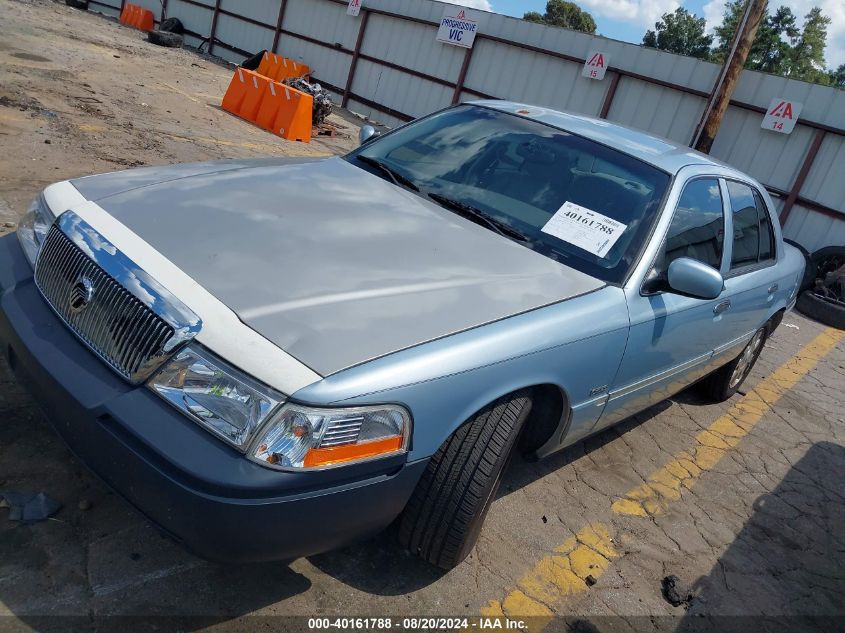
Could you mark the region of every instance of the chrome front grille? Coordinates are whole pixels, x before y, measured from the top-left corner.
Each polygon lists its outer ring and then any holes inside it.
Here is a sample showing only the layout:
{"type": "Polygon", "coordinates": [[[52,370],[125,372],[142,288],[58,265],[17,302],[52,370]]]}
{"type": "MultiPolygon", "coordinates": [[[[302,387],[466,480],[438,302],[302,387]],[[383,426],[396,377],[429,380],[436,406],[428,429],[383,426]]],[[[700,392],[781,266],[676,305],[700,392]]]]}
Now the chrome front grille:
{"type": "Polygon", "coordinates": [[[158,292],[166,292],[140,271],[114,247],[71,212],[66,212],[50,230],[39,255],[35,275],[36,284],[44,298],[71,330],[92,350],[119,374],[134,385],[142,382],[167,360],[178,344],[193,337],[199,329],[199,320],[178,302],[168,303],[158,292]],[[173,315],[189,315],[187,323],[173,320],[173,315]],[[128,290],[127,286],[135,288],[144,300],[128,290]]]}

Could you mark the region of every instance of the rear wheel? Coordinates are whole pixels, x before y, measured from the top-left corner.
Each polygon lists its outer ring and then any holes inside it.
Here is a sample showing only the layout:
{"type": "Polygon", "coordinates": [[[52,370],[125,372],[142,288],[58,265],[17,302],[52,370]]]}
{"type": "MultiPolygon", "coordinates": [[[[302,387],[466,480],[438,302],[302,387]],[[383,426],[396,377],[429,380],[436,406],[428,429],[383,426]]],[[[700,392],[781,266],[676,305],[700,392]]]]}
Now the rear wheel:
{"type": "Polygon", "coordinates": [[[704,381],[703,386],[710,397],[717,402],[725,401],[734,395],[739,389],[745,380],[759,357],[767,338],[768,331],[767,326],[762,326],[754,335],[738,357],[712,374],[704,381]]]}
{"type": "Polygon", "coordinates": [[[517,438],[531,409],[530,391],[524,390],[501,398],[483,408],[457,430],[438,450],[432,458],[405,510],[400,522],[399,539],[402,545],[422,558],[444,569],[451,569],[462,561],[473,548],[488,510],[495,495],[517,438]]]}

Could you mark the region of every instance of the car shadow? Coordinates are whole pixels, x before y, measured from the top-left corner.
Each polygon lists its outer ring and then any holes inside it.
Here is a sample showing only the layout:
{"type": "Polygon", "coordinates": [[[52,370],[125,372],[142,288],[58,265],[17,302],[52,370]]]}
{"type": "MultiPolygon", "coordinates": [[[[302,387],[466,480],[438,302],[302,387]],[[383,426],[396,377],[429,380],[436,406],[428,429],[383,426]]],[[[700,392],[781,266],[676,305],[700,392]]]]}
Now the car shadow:
{"type": "Polygon", "coordinates": [[[840,631],[845,618],[845,491],[842,480],[845,470],[845,447],[829,442],[818,442],[809,449],[772,491],[757,498],[753,505],[754,512],[708,574],[693,581],[691,606],[676,631],[720,631],[728,633],[752,631],[840,631]]]}

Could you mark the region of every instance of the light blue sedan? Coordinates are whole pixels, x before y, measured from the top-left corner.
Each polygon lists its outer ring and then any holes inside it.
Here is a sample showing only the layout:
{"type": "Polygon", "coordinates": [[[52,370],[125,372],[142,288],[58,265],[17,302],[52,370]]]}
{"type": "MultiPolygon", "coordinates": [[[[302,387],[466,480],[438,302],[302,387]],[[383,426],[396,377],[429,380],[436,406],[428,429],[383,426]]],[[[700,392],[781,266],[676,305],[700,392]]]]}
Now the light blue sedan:
{"type": "Polygon", "coordinates": [[[109,484],[188,547],[209,558],[231,561],[287,559],[328,550],[384,528],[399,516],[401,543],[433,564],[449,569],[469,555],[513,451],[545,457],[699,382],[717,402],[739,390],[769,336],[795,301],[805,259],[784,241],[766,189],[744,174],[691,149],[607,122],[515,103],[488,101],[451,107],[381,136],[365,127],[360,148],[341,158],[229,161],[145,168],[52,184],[36,199],[15,237],[0,238],[0,347],[72,449],[109,484]]]}

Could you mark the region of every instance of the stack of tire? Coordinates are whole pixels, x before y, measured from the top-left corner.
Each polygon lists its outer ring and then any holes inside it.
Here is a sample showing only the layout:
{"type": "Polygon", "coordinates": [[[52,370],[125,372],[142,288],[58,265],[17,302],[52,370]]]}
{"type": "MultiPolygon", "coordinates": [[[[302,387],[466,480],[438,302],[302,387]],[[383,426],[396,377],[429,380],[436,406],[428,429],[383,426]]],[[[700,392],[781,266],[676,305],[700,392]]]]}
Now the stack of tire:
{"type": "Polygon", "coordinates": [[[801,292],[796,305],[797,309],[806,315],[825,324],[845,330],[845,246],[828,246],[811,253],[793,241],[786,240],[791,244],[803,252],[806,262],[805,274],[802,281],[801,292]]]}
{"type": "Polygon", "coordinates": [[[148,41],[154,44],[165,47],[178,48],[183,46],[184,42],[184,27],[181,21],[177,18],[170,17],[161,21],[158,30],[148,31],[148,41]]]}

